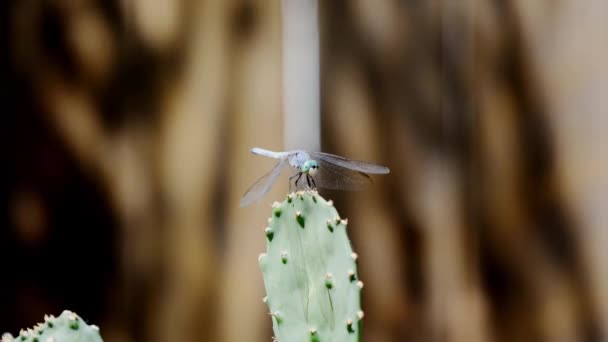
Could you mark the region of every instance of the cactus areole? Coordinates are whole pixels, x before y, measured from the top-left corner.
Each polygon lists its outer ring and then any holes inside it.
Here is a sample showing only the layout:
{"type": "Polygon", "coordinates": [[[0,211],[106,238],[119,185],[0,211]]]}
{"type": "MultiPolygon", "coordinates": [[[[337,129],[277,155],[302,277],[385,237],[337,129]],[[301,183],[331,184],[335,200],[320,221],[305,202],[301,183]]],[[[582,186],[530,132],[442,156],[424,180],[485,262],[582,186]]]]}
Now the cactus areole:
{"type": "Polygon", "coordinates": [[[347,220],[340,218],[331,201],[327,201],[314,191],[291,193],[286,200],[281,203],[275,202],[269,223],[265,230],[267,245],[267,252],[260,255],[259,262],[263,275],[266,292],[265,302],[268,306],[273,325],[275,337],[279,342],[329,342],[360,341],[362,313],[360,302],[362,284],[357,275],[356,255],[352,250],[347,234],[347,220]]]}

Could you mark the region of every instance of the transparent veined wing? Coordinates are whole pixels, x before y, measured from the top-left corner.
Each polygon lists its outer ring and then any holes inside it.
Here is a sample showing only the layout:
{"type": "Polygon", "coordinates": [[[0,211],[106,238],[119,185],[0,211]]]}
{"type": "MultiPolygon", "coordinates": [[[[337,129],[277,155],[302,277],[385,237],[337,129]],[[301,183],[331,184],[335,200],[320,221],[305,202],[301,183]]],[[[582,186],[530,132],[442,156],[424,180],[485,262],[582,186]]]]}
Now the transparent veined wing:
{"type": "Polygon", "coordinates": [[[363,190],[373,183],[370,176],[362,172],[342,167],[335,164],[327,162],[322,159],[316,161],[320,164],[317,172],[313,178],[317,187],[328,189],[353,190],[363,190]]]}
{"type": "Polygon", "coordinates": [[[270,189],[284,168],[288,164],[286,159],[281,159],[270,171],[259,179],[247,190],[243,196],[240,201],[240,206],[245,207],[256,201],[260,200],[270,189]]]}
{"type": "Polygon", "coordinates": [[[365,173],[374,174],[387,174],[391,171],[388,167],[372,163],[361,161],[352,160],[336,155],[320,152],[308,152],[312,158],[318,161],[323,161],[344,168],[365,173]]]}

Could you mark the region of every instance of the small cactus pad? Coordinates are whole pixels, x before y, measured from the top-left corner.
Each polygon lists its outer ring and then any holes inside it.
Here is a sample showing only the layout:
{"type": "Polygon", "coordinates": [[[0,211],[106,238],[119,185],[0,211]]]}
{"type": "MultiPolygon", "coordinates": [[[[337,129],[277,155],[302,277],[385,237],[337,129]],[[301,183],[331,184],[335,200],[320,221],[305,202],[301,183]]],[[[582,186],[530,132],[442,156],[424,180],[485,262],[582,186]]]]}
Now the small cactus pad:
{"type": "Polygon", "coordinates": [[[273,231],[273,238],[267,238],[267,252],[260,255],[259,262],[263,275],[267,295],[264,302],[268,305],[276,339],[280,342],[337,342],[360,341],[362,313],[360,303],[360,296],[362,289],[357,273],[356,257],[352,250],[346,231],[348,222],[340,218],[331,201],[327,201],[313,191],[291,193],[284,202],[273,204],[272,218],[269,222],[268,228],[273,231]]]}
{"type": "Polygon", "coordinates": [[[45,316],[44,322],[37,324],[33,329],[22,330],[18,336],[14,337],[8,333],[3,334],[0,342],[18,342],[22,341],[27,342],[103,342],[99,332],[99,328],[94,325],[88,325],[76,314],[70,311],[65,310],[59,317],[45,316]]]}

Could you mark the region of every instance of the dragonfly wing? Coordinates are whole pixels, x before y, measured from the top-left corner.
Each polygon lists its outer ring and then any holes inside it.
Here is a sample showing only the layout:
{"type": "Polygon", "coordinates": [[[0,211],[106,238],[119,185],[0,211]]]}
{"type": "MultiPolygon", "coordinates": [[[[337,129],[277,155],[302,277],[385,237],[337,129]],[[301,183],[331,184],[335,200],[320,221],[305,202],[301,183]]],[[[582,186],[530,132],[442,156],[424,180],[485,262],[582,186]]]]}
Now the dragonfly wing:
{"type": "Polygon", "coordinates": [[[363,190],[373,183],[372,182],[371,178],[366,174],[362,172],[344,168],[335,164],[327,162],[322,159],[316,160],[319,164],[319,168],[316,175],[313,178],[317,186],[321,188],[347,190],[363,190]]]}
{"type": "Polygon", "coordinates": [[[318,161],[322,161],[336,165],[345,168],[360,172],[374,174],[387,174],[391,171],[388,167],[368,162],[351,160],[340,156],[321,152],[309,152],[312,158],[318,161]]]}
{"type": "Polygon", "coordinates": [[[247,190],[243,196],[240,201],[240,206],[245,207],[256,201],[260,200],[270,189],[283,169],[288,164],[286,159],[281,159],[270,171],[259,179],[247,190]]]}

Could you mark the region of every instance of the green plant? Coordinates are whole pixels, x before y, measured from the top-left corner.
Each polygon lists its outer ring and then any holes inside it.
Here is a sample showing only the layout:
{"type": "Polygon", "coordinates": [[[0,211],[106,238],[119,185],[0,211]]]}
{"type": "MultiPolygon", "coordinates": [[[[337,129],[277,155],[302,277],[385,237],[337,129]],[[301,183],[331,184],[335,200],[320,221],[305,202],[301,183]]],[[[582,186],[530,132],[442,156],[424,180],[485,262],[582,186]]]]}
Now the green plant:
{"type": "Polygon", "coordinates": [[[59,317],[45,316],[44,322],[36,325],[33,329],[21,330],[20,334],[15,338],[10,333],[3,334],[1,342],[15,342],[19,341],[34,342],[102,342],[98,327],[94,325],[88,325],[76,314],[70,311],[65,310],[59,317]]]}
{"type": "Polygon", "coordinates": [[[340,218],[331,201],[327,201],[314,191],[291,193],[286,200],[281,203],[275,202],[269,224],[265,231],[267,239],[267,252],[260,255],[259,262],[263,275],[267,295],[264,299],[269,308],[276,340],[283,342],[326,342],[360,341],[361,321],[363,314],[360,304],[360,294],[364,284],[358,279],[356,262],[357,256],[352,250],[346,232],[348,224],[346,220],[340,218]]]}

